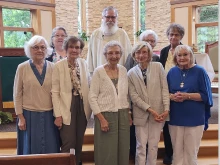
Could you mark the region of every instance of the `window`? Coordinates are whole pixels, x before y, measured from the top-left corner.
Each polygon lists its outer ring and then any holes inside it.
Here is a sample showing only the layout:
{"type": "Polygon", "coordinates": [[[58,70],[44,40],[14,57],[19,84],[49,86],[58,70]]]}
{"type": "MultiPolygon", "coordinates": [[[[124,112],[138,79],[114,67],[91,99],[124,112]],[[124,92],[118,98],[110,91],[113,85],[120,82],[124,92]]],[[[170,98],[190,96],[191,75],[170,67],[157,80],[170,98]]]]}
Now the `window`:
{"type": "Polygon", "coordinates": [[[0,45],[3,47],[23,47],[25,42],[26,41],[27,41],[31,38],[33,31],[31,19],[31,14],[30,10],[11,9],[9,8],[0,8],[1,11],[2,9],[2,22],[3,28],[2,26],[3,32],[3,43],[0,45]]]}
{"type": "Polygon", "coordinates": [[[218,41],[218,5],[208,5],[210,6],[205,6],[197,7],[197,11],[196,14],[197,20],[195,26],[196,26],[197,44],[198,48],[198,52],[205,52],[205,43],[207,42],[211,42],[218,41]]]}
{"type": "Polygon", "coordinates": [[[144,4],[146,4],[145,0],[140,0],[140,30],[144,31],[146,28],[145,24],[146,12],[146,5],[144,4]]]}

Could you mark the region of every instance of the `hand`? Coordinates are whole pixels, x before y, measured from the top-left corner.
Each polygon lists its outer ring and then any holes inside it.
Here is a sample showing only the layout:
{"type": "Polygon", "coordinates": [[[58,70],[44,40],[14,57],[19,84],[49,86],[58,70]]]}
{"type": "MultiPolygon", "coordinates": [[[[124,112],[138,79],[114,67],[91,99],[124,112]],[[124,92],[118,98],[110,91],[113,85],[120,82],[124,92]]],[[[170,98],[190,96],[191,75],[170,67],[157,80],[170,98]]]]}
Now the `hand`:
{"type": "Polygon", "coordinates": [[[155,121],[159,122],[160,120],[159,114],[154,110],[152,108],[148,108],[148,110],[153,116],[155,121]]]}
{"type": "Polygon", "coordinates": [[[176,92],[175,94],[176,102],[182,102],[187,99],[186,98],[187,93],[181,92],[176,92]]]}
{"type": "Polygon", "coordinates": [[[26,130],[26,121],[22,113],[20,116],[19,114],[19,119],[18,126],[20,130],[26,130]]]}
{"type": "Polygon", "coordinates": [[[59,131],[62,127],[63,119],[62,121],[62,116],[59,116],[58,118],[57,116],[54,122],[54,124],[58,127],[59,131]]]}
{"type": "Polygon", "coordinates": [[[104,132],[110,131],[109,130],[109,125],[106,119],[104,117],[101,121],[100,119],[101,130],[104,132]]]}
{"type": "Polygon", "coordinates": [[[166,121],[165,120],[167,117],[169,113],[168,109],[167,111],[166,109],[162,114],[159,115],[160,119],[160,122],[166,121]]]}

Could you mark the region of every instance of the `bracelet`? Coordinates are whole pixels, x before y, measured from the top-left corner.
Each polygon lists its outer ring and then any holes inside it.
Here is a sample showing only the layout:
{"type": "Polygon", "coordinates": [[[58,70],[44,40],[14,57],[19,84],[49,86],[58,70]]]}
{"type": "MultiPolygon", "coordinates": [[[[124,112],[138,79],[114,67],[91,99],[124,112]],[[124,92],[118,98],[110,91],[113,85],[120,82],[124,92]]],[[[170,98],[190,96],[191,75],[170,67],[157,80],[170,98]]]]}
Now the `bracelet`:
{"type": "Polygon", "coordinates": [[[190,100],[191,99],[190,94],[189,92],[188,94],[188,100],[190,100]]]}

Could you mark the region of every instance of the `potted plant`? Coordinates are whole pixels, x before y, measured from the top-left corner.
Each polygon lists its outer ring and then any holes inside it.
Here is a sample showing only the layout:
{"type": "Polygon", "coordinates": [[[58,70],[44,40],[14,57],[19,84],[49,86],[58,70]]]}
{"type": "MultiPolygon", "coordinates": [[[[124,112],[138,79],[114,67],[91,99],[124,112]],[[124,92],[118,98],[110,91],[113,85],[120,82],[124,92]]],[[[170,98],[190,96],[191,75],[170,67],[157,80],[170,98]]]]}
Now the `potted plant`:
{"type": "Polygon", "coordinates": [[[84,41],[88,41],[89,40],[89,36],[87,35],[85,31],[80,32],[82,33],[78,33],[80,38],[84,41]]]}
{"type": "Polygon", "coordinates": [[[0,126],[2,124],[6,124],[12,122],[13,122],[13,118],[11,113],[10,112],[6,112],[0,111],[0,126]]]}

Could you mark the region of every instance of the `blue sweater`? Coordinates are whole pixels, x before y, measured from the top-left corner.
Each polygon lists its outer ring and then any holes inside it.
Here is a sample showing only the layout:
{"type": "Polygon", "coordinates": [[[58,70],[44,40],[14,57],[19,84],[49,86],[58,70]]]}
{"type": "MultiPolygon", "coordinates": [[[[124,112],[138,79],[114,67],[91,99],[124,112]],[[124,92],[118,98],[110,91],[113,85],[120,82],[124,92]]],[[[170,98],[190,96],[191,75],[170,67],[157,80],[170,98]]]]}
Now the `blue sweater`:
{"type": "Polygon", "coordinates": [[[169,92],[174,94],[178,91],[182,92],[193,93],[200,93],[201,97],[202,97],[202,101],[185,100],[186,101],[181,102],[177,102],[171,101],[170,104],[170,120],[169,124],[171,125],[182,126],[194,126],[205,125],[205,131],[208,127],[208,118],[210,118],[210,107],[213,105],[211,89],[211,84],[208,76],[206,72],[201,66],[195,65],[195,66],[191,68],[188,70],[182,70],[176,66],[170,69],[167,76],[168,84],[169,88],[169,92]],[[180,84],[183,80],[184,84],[184,88],[183,86],[181,89],[180,84]],[[185,77],[183,77],[183,73],[185,73],[185,77]]]}

